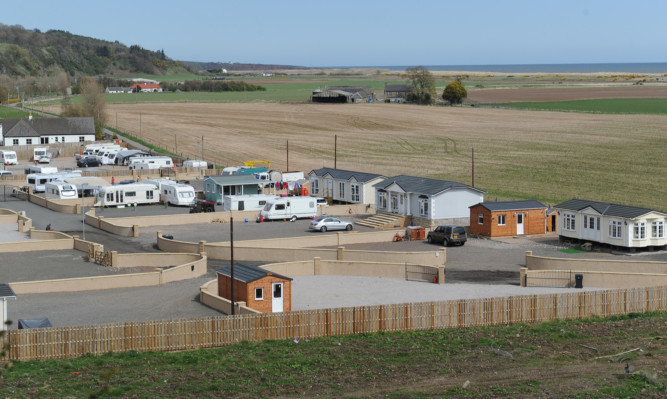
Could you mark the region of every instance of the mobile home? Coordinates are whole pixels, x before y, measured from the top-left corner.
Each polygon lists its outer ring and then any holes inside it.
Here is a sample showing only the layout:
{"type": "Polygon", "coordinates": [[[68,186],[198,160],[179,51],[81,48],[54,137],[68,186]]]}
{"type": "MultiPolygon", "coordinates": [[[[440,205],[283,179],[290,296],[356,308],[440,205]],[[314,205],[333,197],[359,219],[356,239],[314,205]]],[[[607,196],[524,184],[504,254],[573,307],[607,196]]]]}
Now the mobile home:
{"type": "Polygon", "coordinates": [[[45,184],[45,197],[49,198],[62,199],[74,199],[78,198],[77,188],[75,185],[63,182],[64,181],[53,181],[45,184]]]}
{"type": "Polygon", "coordinates": [[[155,184],[137,183],[130,184],[104,186],[99,189],[97,200],[94,206],[99,207],[118,206],[123,207],[129,205],[154,204],[159,201],[160,193],[155,184]]]}
{"type": "Polygon", "coordinates": [[[0,162],[5,165],[18,165],[18,160],[16,152],[11,150],[0,150],[0,162]]]}
{"type": "Polygon", "coordinates": [[[299,218],[305,218],[317,216],[317,206],[316,199],[312,197],[279,197],[279,198],[267,200],[266,204],[260,214],[262,219],[269,220],[288,219],[291,221],[295,221],[299,218]]]}
{"type": "Polygon", "coordinates": [[[227,195],[223,197],[224,212],[232,210],[236,211],[249,210],[262,210],[265,206],[268,200],[271,200],[279,198],[279,196],[262,194],[255,195],[227,195]]]}
{"type": "MultiPolygon", "coordinates": [[[[139,163],[153,164],[158,165],[158,168],[170,168],[174,166],[174,164],[171,158],[166,156],[151,156],[147,157],[131,157],[128,164],[130,170],[139,168],[135,166],[138,162],[139,163]]],[[[145,169],[151,169],[153,168],[147,167],[145,169]]]]}

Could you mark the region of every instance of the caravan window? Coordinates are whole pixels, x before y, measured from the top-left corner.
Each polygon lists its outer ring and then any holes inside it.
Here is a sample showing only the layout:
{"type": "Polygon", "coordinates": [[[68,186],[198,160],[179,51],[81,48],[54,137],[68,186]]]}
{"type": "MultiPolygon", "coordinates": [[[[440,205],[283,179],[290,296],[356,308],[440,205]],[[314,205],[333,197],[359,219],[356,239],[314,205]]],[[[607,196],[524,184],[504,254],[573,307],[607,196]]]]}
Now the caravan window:
{"type": "Polygon", "coordinates": [[[285,208],[285,204],[276,204],[275,206],[275,210],[284,210],[285,208]]]}
{"type": "Polygon", "coordinates": [[[262,200],[263,201],[259,201],[259,205],[263,205],[262,206],[266,204],[266,201],[262,200]]]}
{"type": "Polygon", "coordinates": [[[136,197],[136,192],[126,192],[125,195],[127,197],[136,197]]]}
{"type": "MultiPolygon", "coordinates": [[[[194,196],[192,192],[180,192],[179,195],[180,198],[192,198],[194,196]]],[[[260,203],[260,205],[264,205],[262,204],[260,203]]]]}
{"type": "Polygon", "coordinates": [[[113,202],[114,195],[113,192],[110,192],[106,194],[106,200],[112,202],[113,202]]]}
{"type": "Polygon", "coordinates": [[[272,205],[271,203],[267,203],[264,208],[263,210],[268,212],[269,211],[271,210],[272,205]]]}
{"type": "Polygon", "coordinates": [[[154,195],[153,196],[154,192],[152,190],[148,190],[147,192],[146,190],[146,199],[153,199],[154,195]]]}

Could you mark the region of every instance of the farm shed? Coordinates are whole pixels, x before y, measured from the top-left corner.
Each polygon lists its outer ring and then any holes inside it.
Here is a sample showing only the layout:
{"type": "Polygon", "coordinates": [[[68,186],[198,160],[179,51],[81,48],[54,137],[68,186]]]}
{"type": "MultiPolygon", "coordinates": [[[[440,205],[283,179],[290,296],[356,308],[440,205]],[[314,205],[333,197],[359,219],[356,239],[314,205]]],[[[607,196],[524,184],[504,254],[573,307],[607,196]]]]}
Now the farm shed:
{"type": "Polygon", "coordinates": [[[375,95],[371,87],[367,86],[327,86],[325,89],[319,92],[314,91],[311,97],[311,102],[328,103],[355,103],[367,101],[375,101],[375,95]]]}
{"type": "Polygon", "coordinates": [[[572,239],[580,241],[595,242],[617,247],[632,248],[667,247],[667,237],[665,233],[665,224],[667,220],[667,213],[651,209],[601,202],[578,199],[573,199],[554,206],[558,216],[559,235],[560,239],[572,239]]]}
{"type": "Polygon", "coordinates": [[[157,84],[153,83],[140,83],[130,86],[130,90],[133,92],[162,92],[163,88],[157,84]]]}
{"type": "Polygon", "coordinates": [[[73,117],[71,118],[45,118],[19,119],[5,118],[2,122],[2,128],[0,131],[0,143],[5,146],[32,145],[44,145],[54,143],[72,143],[95,142],[95,127],[93,118],[89,117],[73,117]]]}
{"type": "Polygon", "coordinates": [[[219,205],[223,205],[225,195],[237,195],[260,194],[260,185],[258,179],[253,175],[219,175],[215,176],[207,176],[204,181],[204,189],[206,200],[215,202],[219,205]]]}
{"type": "Polygon", "coordinates": [[[401,175],[390,177],[374,185],[376,193],[376,210],[383,211],[412,217],[412,224],[428,227],[441,224],[458,224],[466,226],[470,224],[470,212],[469,207],[483,201],[484,191],[458,182],[411,176],[401,175]]]}
{"type": "MultiPolygon", "coordinates": [[[[258,267],[239,264],[235,264],[234,269],[234,302],[246,302],[246,306],[263,313],[291,312],[291,284],[292,278],[280,275],[258,267]]],[[[218,295],[223,298],[231,300],[231,265],[217,270],[218,288],[218,295]]]]}
{"type": "Polygon", "coordinates": [[[485,202],[470,206],[470,233],[486,236],[493,237],[540,234],[544,234],[546,230],[545,222],[547,207],[536,200],[525,200],[521,201],[485,202]]]}
{"type": "Polygon", "coordinates": [[[377,174],[329,168],[314,169],[308,174],[309,178],[311,195],[328,198],[338,203],[356,203],[375,204],[375,190],[373,186],[374,185],[387,177],[377,174]]]}
{"type": "Polygon", "coordinates": [[[409,84],[385,84],[384,93],[384,98],[385,102],[404,102],[412,86],[409,84]]]}
{"type": "Polygon", "coordinates": [[[7,330],[6,323],[8,319],[7,314],[7,299],[16,299],[16,296],[10,285],[5,283],[0,283],[0,322],[2,322],[2,325],[0,325],[0,330],[7,330]]]}

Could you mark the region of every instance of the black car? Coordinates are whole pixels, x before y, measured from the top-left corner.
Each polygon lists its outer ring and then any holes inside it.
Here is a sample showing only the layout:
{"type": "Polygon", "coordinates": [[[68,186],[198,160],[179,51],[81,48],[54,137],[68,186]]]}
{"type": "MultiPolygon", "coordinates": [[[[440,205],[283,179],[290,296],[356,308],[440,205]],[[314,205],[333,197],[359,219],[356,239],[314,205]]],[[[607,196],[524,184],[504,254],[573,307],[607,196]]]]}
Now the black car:
{"type": "Polygon", "coordinates": [[[200,213],[204,212],[207,213],[211,212],[215,212],[215,203],[211,201],[207,201],[197,200],[191,205],[190,209],[190,213],[200,213]]]}
{"type": "Polygon", "coordinates": [[[77,166],[80,167],[95,167],[100,166],[100,162],[97,159],[93,158],[82,158],[77,161],[77,166]]]}
{"type": "Polygon", "coordinates": [[[449,246],[451,244],[455,244],[464,245],[467,240],[467,235],[464,227],[460,226],[452,225],[440,225],[442,226],[437,226],[435,230],[429,232],[427,236],[428,243],[441,243],[445,246],[449,246]]]}

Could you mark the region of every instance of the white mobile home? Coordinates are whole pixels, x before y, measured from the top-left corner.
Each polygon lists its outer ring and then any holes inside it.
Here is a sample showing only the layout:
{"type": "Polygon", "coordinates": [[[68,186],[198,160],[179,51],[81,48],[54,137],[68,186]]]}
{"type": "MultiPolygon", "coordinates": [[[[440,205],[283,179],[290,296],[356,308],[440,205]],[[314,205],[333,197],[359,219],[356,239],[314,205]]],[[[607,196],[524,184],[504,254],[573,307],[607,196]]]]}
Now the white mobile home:
{"type": "Polygon", "coordinates": [[[299,218],[305,218],[317,216],[317,203],[315,198],[311,197],[279,197],[275,199],[269,199],[260,214],[264,220],[278,220],[283,219],[292,221],[296,221],[299,218]]]}
{"type": "Polygon", "coordinates": [[[76,186],[72,184],[66,183],[62,181],[53,181],[45,184],[45,197],[49,198],[62,199],[74,199],[78,198],[78,194],[76,186]]]}
{"type": "Polygon", "coordinates": [[[321,168],[309,172],[308,177],[310,184],[310,194],[314,196],[327,198],[336,203],[348,203],[375,204],[375,190],[373,186],[386,178],[385,176],[369,173],[329,168],[321,168]]]}
{"type": "Polygon", "coordinates": [[[100,188],[98,193],[97,200],[94,206],[98,207],[119,206],[123,207],[129,205],[154,204],[158,202],[160,197],[160,192],[154,184],[138,183],[126,184],[106,186],[100,188]]]}
{"type": "Polygon", "coordinates": [[[232,210],[236,211],[249,210],[260,210],[264,208],[268,200],[276,199],[280,197],[273,195],[258,194],[254,195],[227,195],[223,197],[224,212],[232,210]]]}
{"type": "MultiPolygon", "coordinates": [[[[135,165],[138,163],[143,163],[151,165],[157,165],[157,168],[170,168],[175,166],[171,158],[166,156],[150,156],[148,157],[132,157],[129,159],[128,166],[130,170],[135,169],[140,169],[135,165]]],[[[143,169],[153,169],[153,167],[146,167],[143,169]]]]}

